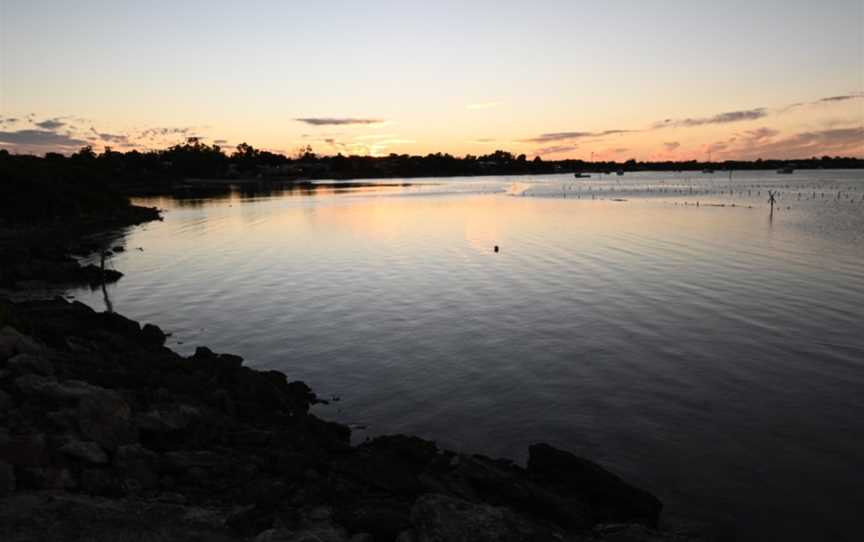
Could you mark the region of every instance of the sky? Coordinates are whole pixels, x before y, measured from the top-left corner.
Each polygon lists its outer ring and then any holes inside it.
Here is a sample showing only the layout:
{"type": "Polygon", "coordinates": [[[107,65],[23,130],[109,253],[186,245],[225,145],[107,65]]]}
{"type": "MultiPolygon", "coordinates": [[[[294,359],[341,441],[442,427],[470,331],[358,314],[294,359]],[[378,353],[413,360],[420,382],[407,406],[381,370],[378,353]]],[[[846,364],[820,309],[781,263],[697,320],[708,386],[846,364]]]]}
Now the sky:
{"type": "Polygon", "coordinates": [[[0,147],[16,152],[71,152],[85,145],[118,150],[162,148],[194,136],[230,149],[242,142],[290,155],[309,145],[319,154],[485,154],[500,148],[531,157],[636,160],[793,158],[827,155],[864,156],[864,0],[725,0],[483,1],[395,2],[185,1],[160,2],[0,0],[0,147]]]}

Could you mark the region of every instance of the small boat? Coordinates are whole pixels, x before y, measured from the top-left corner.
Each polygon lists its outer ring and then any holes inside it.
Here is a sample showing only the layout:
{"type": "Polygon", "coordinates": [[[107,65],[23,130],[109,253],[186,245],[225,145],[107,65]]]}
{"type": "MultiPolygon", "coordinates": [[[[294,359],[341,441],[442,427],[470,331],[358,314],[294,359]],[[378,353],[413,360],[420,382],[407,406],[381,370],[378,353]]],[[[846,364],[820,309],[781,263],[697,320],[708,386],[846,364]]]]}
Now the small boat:
{"type": "Polygon", "coordinates": [[[580,172],[575,172],[574,175],[575,178],[589,178],[592,177],[588,174],[587,174],[580,172]]]}
{"type": "Polygon", "coordinates": [[[616,173],[619,176],[623,176],[625,172],[623,169],[618,169],[616,173]]]}
{"type": "Polygon", "coordinates": [[[793,174],[794,172],[794,168],[790,166],[785,166],[777,170],[778,175],[779,174],[793,174]]]}

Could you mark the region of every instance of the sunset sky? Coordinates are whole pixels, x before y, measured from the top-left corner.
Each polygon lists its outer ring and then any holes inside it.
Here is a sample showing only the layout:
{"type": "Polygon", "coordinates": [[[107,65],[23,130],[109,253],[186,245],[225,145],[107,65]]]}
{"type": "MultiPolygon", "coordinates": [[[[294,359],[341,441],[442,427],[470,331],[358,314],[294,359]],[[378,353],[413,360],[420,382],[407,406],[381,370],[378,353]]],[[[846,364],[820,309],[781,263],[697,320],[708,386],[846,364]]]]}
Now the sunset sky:
{"type": "Polygon", "coordinates": [[[650,159],[704,159],[710,149],[714,159],[791,158],[826,154],[864,156],[864,15],[861,0],[725,0],[639,0],[515,2],[388,2],[186,1],[160,2],[2,0],[0,53],[0,146],[17,152],[73,151],[86,144],[120,150],[158,148],[194,135],[230,148],[241,142],[290,154],[306,144],[322,154],[453,153],[483,154],[499,149],[547,158],[650,159]]]}

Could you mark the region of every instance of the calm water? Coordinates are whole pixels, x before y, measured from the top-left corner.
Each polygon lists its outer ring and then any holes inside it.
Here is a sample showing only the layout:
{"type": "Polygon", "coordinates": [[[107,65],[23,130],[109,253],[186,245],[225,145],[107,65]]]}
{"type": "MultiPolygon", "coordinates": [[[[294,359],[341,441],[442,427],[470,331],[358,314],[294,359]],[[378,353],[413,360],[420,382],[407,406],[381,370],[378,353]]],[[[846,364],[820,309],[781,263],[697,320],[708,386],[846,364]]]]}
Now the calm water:
{"type": "MultiPolygon", "coordinates": [[[[354,424],[356,439],[384,433],[411,432],[436,440],[443,446],[524,460],[528,444],[542,440],[592,458],[661,496],[669,514],[705,519],[735,532],[740,539],[857,540],[864,499],[864,185],[861,171],[801,171],[787,177],[770,172],[704,175],[645,173],[587,179],[560,176],[423,179],[413,186],[291,192],[196,199],[142,200],[166,209],[164,221],[128,231],[126,249],[112,263],[127,275],[107,292],[117,312],[159,325],[173,334],[169,345],[186,354],[199,344],[243,355],[251,366],[279,369],[310,384],[322,396],[342,399],[317,411],[324,417],[354,424]],[[779,209],[769,218],[767,189],[780,190],[779,209]]],[[[96,308],[104,308],[102,293],[81,290],[73,294],[96,308]]]]}

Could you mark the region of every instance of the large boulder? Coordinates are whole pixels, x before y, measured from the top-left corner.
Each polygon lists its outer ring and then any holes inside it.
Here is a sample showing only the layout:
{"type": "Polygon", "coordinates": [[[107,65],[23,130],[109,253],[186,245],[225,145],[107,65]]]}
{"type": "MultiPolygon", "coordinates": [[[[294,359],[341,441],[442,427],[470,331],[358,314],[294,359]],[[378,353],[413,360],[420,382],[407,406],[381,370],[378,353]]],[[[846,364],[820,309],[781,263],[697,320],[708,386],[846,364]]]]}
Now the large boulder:
{"type": "Polygon", "coordinates": [[[79,400],[76,412],[76,419],[81,433],[109,451],[113,451],[120,445],[133,443],[137,441],[137,432],[131,420],[131,410],[129,406],[118,394],[105,390],[104,392],[94,393],[86,395],[79,400]]]}
{"type": "Polygon", "coordinates": [[[529,449],[528,472],[537,480],[564,496],[584,500],[588,505],[594,523],[640,523],[650,527],[656,527],[663,504],[653,494],[629,484],[596,463],[555,448],[547,444],[534,444],[529,449]]]}
{"type": "Polygon", "coordinates": [[[544,518],[571,529],[582,530],[589,528],[593,523],[586,503],[581,500],[562,495],[527,475],[525,470],[506,460],[492,459],[479,455],[468,456],[458,455],[450,459],[452,469],[445,479],[447,489],[456,496],[470,500],[487,502],[494,505],[503,505],[532,516],[544,518]]]}

